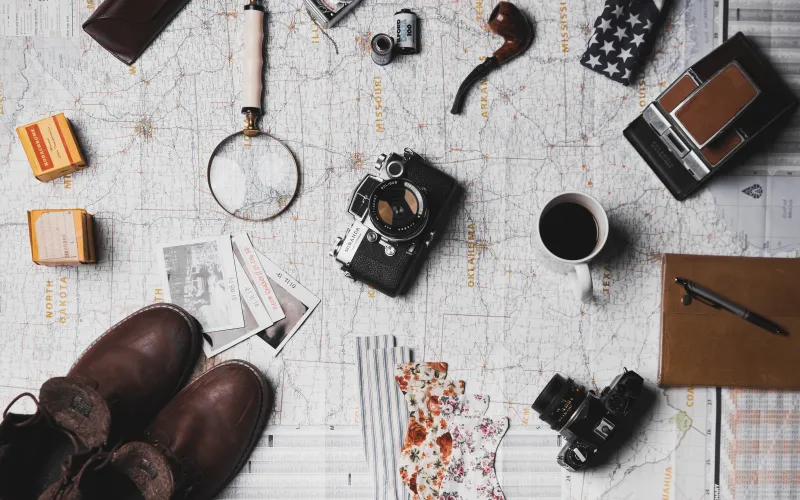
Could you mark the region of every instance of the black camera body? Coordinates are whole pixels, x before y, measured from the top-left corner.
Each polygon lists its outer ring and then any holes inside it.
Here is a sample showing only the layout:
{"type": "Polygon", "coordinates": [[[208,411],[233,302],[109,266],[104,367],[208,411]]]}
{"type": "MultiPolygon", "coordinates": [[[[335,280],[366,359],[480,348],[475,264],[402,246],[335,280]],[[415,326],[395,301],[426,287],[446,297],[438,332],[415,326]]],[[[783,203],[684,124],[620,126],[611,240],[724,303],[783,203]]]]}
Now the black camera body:
{"type": "Polygon", "coordinates": [[[397,154],[381,155],[375,164],[376,174],[364,177],[353,194],[348,211],[356,219],[343,237],[338,238],[331,253],[342,266],[342,270],[348,278],[362,282],[391,297],[404,293],[410,286],[436,237],[442,233],[460,196],[461,189],[454,178],[429,165],[418,154],[406,148],[402,157],[397,154]]]}
{"type": "Polygon", "coordinates": [[[628,424],[628,417],[643,388],[643,378],[634,372],[625,370],[623,374],[616,377],[609,386],[605,388],[598,394],[593,390],[587,392],[584,386],[579,386],[570,378],[565,378],[559,374],[554,375],[532,406],[542,420],[565,437],[567,442],[559,452],[557,460],[560,465],[570,471],[577,472],[596,463],[598,457],[609,449],[611,440],[628,424]]]}

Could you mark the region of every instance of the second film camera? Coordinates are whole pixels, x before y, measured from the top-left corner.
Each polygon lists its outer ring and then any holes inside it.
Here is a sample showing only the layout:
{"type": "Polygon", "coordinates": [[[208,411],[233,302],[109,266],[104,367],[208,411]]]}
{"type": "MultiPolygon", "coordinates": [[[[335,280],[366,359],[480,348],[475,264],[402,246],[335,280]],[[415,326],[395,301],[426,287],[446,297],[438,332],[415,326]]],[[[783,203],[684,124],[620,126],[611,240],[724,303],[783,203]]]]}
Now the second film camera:
{"type": "Polygon", "coordinates": [[[412,282],[436,237],[442,233],[456,204],[461,191],[454,178],[427,164],[418,154],[406,148],[402,157],[397,154],[381,155],[375,165],[375,174],[365,176],[356,189],[350,201],[349,212],[355,219],[343,238],[338,238],[331,253],[341,265],[346,276],[369,285],[381,292],[393,297],[405,292],[412,282]]]}
{"type": "Polygon", "coordinates": [[[599,394],[593,390],[587,392],[584,386],[580,386],[571,379],[558,374],[553,377],[533,404],[532,408],[540,415],[540,419],[566,438],[567,442],[560,451],[557,458],[558,463],[568,470],[576,472],[595,464],[599,456],[609,449],[611,440],[626,424],[630,425],[628,417],[643,388],[643,378],[634,372],[627,371],[616,377],[609,386],[603,389],[599,394]]]}

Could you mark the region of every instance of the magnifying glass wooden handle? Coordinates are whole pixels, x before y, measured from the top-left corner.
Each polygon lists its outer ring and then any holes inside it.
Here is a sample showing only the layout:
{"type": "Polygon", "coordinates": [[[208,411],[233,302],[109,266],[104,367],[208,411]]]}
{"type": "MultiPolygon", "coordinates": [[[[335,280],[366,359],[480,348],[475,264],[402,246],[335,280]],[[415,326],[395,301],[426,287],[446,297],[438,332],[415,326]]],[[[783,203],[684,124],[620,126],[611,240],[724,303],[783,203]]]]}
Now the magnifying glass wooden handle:
{"type": "Polygon", "coordinates": [[[264,31],[263,25],[265,10],[263,5],[258,4],[255,0],[251,0],[249,4],[244,7],[245,28],[244,33],[243,76],[243,103],[242,114],[255,115],[261,115],[263,48],[263,41],[264,31]]]}

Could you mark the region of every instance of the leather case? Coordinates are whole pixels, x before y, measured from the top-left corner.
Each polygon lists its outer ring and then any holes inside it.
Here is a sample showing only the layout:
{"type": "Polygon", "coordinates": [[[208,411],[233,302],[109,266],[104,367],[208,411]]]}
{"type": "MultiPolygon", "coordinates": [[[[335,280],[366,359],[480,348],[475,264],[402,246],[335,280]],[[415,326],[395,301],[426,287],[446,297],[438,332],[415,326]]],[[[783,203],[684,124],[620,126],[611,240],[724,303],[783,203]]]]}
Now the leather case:
{"type": "Polygon", "coordinates": [[[181,9],[185,6],[188,0],[105,0],[86,21],[83,25],[83,29],[102,46],[120,60],[129,65],[133,64],[181,9]]]}
{"type": "Polygon", "coordinates": [[[800,263],[800,259],[725,257],[667,254],[663,260],[663,292],[659,381],[660,386],[715,386],[781,389],[800,389],[800,263]],[[776,323],[789,332],[787,336],[773,334],[754,325],[725,310],[716,309],[697,300],[686,306],[680,301],[686,290],[674,282],[675,277],[682,277],[718,293],[731,301],[776,323]]]}

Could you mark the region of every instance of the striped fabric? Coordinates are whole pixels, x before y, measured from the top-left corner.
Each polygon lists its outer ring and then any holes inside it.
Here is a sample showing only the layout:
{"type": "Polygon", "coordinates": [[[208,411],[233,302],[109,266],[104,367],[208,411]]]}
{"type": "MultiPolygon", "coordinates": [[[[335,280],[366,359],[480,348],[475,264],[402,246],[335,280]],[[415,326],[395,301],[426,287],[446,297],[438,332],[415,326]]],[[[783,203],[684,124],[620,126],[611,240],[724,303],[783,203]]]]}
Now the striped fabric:
{"type": "Polygon", "coordinates": [[[394,367],[398,364],[409,362],[411,357],[409,348],[394,347],[394,336],[378,336],[376,337],[357,337],[357,357],[361,410],[361,425],[365,443],[367,460],[374,480],[377,500],[406,500],[406,491],[399,479],[397,458],[400,452],[405,430],[408,425],[408,417],[403,397],[394,380],[394,367]]]}

